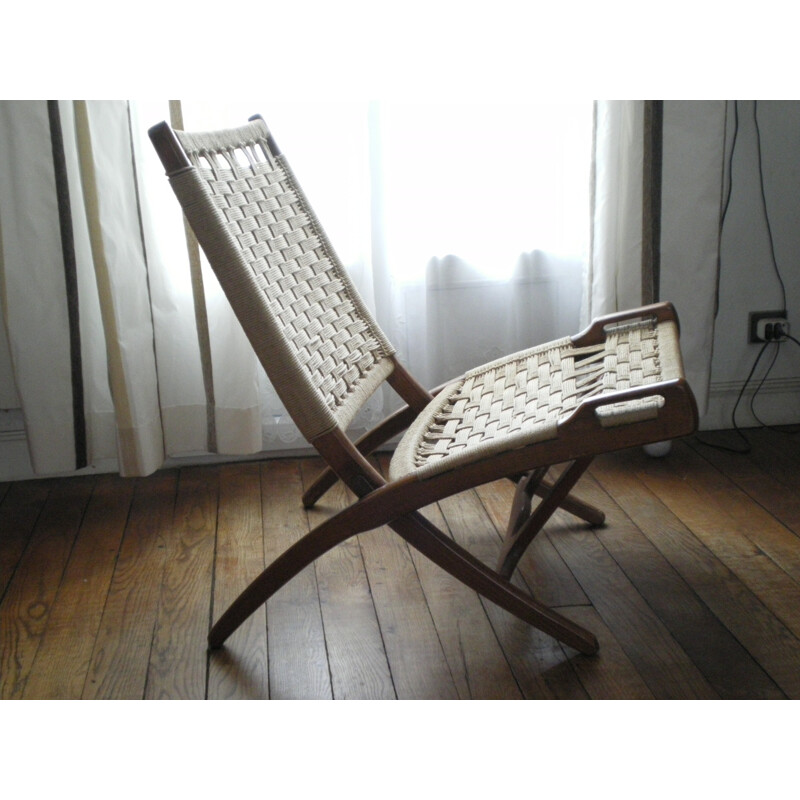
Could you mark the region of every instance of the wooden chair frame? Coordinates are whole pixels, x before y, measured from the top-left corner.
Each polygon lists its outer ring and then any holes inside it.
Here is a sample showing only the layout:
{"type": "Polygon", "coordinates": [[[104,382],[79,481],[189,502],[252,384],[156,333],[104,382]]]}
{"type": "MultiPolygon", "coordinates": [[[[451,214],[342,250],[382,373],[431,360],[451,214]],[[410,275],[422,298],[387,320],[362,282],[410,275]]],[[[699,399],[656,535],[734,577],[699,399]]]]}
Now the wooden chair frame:
{"type": "MultiPolygon", "coordinates": [[[[509,580],[523,552],[559,506],[593,525],[603,524],[604,513],[569,494],[596,454],[687,435],[696,429],[697,409],[690,388],[683,377],[603,394],[583,401],[558,426],[558,437],[490,454],[459,467],[421,478],[413,473],[389,481],[371,465],[368,455],[410,426],[444,387],[427,391],[393,355],[387,382],[407,404],[356,442],[352,442],[338,426],[309,439],[328,466],[302,496],[305,507],[311,507],[339,479],[357,496],[354,504],[327,519],[285,551],[256,578],[214,624],[208,638],[210,648],[220,648],[233,631],[283,585],[327,551],[355,535],[387,525],[413,547],[469,587],[512,614],[584,654],[595,654],[599,645],[593,634],[515,587],[509,580]],[[506,477],[517,484],[502,554],[496,569],[486,566],[418,512],[427,505],[470,488],[506,477]],[[655,397],[663,400],[656,417],[608,428],[598,424],[597,409],[613,403],[627,403],[655,397]],[[551,465],[567,464],[555,482],[545,478],[551,465]],[[541,497],[534,507],[533,496],[541,497]]],[[[675,309],[667,302],[601,318],[570,340],[577,348],[601,343],[609,326],[646,318],[677,323],[675,309]]],[[[173,130],[164,122],[150,129],[150,136],[169,177],[194,168],[173,130]]],[[[215,270],[222,268],[209,257],[215,270]]],[[[279,152],[270,136],[270,147],[279,152]]]]}

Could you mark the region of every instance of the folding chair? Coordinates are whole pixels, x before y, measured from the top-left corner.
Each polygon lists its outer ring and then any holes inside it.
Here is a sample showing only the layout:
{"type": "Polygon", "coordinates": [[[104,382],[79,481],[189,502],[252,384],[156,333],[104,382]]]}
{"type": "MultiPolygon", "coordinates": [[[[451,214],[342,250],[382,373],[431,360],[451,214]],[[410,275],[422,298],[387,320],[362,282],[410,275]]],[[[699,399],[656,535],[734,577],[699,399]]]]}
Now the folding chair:
{"type": "Polygon", "coordinates": [[[323,522],[289,548],[256,578],[212,627],[208,641],[214,649],[279,588],[325,552],[354,535],[386,525],[450,574],[507,611],[584,654],[597,652],[596,636],[518,589],[509,580],[524,550],[559,506],[592,524],[603,523],[604,514],[569,494],[595,455],[687,435],[696,429],[697,409],[682,368],[677,317],[670,303],[662,303],[598,319],[583,332],[490,362],[429,393],[405,369],[354,287],[263,119],[258,115],[237,129],[189,134],[160,123],[149,133],[190,225],[281,400],[302,433],[329,465],[302,498],[308,508],[339,478],[358,497],[353,504],[323,522]],[[495,570],[482,563],[424,517],[418,509],[458,492],[505,477],[517,483],[502,555],[495,570]],[[386,381],[407,404],[355,443],[345,433],[360,406],[386,381]],[[385,480],[366,456],[403,431],[385,480]],[[554,482],[545,478],[551,465],[567,465],[554,482]]]}

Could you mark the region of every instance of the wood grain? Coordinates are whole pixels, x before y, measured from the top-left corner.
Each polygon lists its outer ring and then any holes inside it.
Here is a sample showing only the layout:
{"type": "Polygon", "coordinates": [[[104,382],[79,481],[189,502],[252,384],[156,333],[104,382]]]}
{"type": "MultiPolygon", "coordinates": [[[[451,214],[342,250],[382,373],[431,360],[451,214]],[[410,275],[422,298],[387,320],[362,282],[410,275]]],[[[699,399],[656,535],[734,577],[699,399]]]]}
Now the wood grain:
{"type": "MultiPolygon", "coordinates": [[[[360,538],[351,538],[327,553],[316,562],[316,572],[334,695],[338,699],[359,697],[366,699],[394,699],[396,695],[389,663],[390,655],[385,648],[372,589],[367,573],[360,538]]],[[[313,527],[336,512],[352,503],[353,495],[340,482],[328,491],[320,503],[308,512],[309,527],[313,527]]],[[[304,486],[310,486],[322,465],[321,460],[303,460],[301,467],[304,486]]]]}
{"type": "Polygon", "coordinates": [[[645,462],[635,455],[629,455],[625,469],[635,469],[639,479],[681,522],[679,527],[664,528],[671,535],[660,540],[660,546],[670,560],[722,622],[740,641],[788,697],[797,697],[800,690],[800,671],[796,668],[800,660],[800,642],[771,608],[770,602],[792,615],[797,609],[786,609],[780,597],[776,598],[771,579],[795,593],[796,588],[784,573],[740,532],[739,523],[728,512],[722,497],[713,500],[695,481],[692,473],[676,464],[672,474],[666,464],[645,462]]]}
{"type": "Polygon", "coordinates": [[[162,578],[166,548],[173,522],[173,513],[178,476],[177,471],[166,471],[136,482],[130,513],[109,589],[82,696],[87,699],[140,699],[144,698],[150,653],[157,614],[160,583],[162,578]]]}
{"type": "MultiPolygon", "coordinates": [[[[267,602],[269,657],[270,695],[273,699],[331,699],[333,692],[315,566],[311,565],[294,578],[267,602]]],[[[296,461],[274,460],[261,464],[263,531],[266,563],[269,563],[308,532],[309,522],[300,500],[303,489],[300,466],[296,461]]]]}
{"type": "Polygon", "coordinates": [[[692,535],[659,499],[648,490],[626,466],[620,467],[618,458],[599,458],[592,470],[594,481],[587,482],[587,494],[606,504],[609,525],[597,533],[598,538],[721,697],[731,699],[743,697],[776,698],[784,695],[740,642],[725,626],[714,611],[724,609],[729,599],[720,587],[733,577],[717,569],[714,581],[701,581],[699,577],[704,563],[712,570],[715,564],[692,539],[692,535]]]}
{"type": "Polygon", "coordinates": [[[99,629],[133,495],[134,480],[105,475],[98,478],[58,590],[50,617],[25,687],[24,697],[43,699],[79,699],[82,694],[90,664],[95,639],[99,629]]]}
{"type": "Polygon", "coordinates": [[[717,697],[716,693],[675,640],[664,624],[642,597],[617,563],[602,545],[595,532],[586,530],[585,526],[563,520],[569,528],[551,536],[552,541],[575,575],[592,603],[656,698],[663,699],[708,699],[717,697]]]}
{"type": "Polygon", "coordinates": [[[166,543],[165,563],[160,588],[157,617],[148,669],[146,699],[204,699],[206,690],[207,655],[204,648],[210,622],[212,582],[218,506],[219,474],[215,468],[188,468],[180,471],[172,529],[166,543]]]}
{"type": "MultiPolygon", "coordinates": [[[[213,594],[213,618],[217,618],[238,595],[245,586],[263,570],[265,561],[261,514],[261,485],[259,464],[230,464],[220,468],[215,571],[213,594]]],[[[224,649],[211,652],[209,658],[208,681],[208,699],[265,699],[269,697],[267,653],[266,611],[263,606],[247,620],[228,640],[224,649]]]]}
{"type": "MultiPolygon", "coordinates": [[[[800,638],[796,631],[795,578],[800,539],[794,529],[800,464],[791,439],[772,432],[747,431],[755,446],[752,455],[708,454],[700,445],[676,442],[669,457],[655,461],[634,450],[598,457],[575,491],[607,512],[607,525],[596,529],[561,510],[549,521],[514,574],[514,583],[594,632],[602,645],[597,656],[580,655],[473,593],[385,529],[357,536],[289,581],[222,649],[209,656],[204,642],[210,622],[271,558],[308,531],[310,519],[301,505],[305,474],[314,475],[320,461],[291,459],[167,471],[132,481],[109,476],[10,483],[0,503],[0,681],[4,696],[27,698],[112,698],[399,697],[641,699],[653,697],[800,698],[800,638]]],[[[490,566],[496,563],[514,485],[502,480],[426,508],[430,520],[490,566]]],[[[350,498],[340,485],[311,513],[316,523],[350,498]]]]}
{"type": "MultiPolygon", "coordinates": [[[[781,451],[768,453],[769,458],[764,458],[759,448],[757,456],[744,456],[724,452],[700,445],[690,438],[686,443],[715,470],[726,477],[740,490],[796,535],[800,535],[800,501],[798,495],[800,484],[796,474],[798,467],[786,459],[787,453],[781,451]]],[[[794,443],[790,437],[784,437],[786,446],[794,443]]]]}
{"type": "Polygon", "coordinates": [[[30,538],[11,579],[0,607],[0,635],[2,639],[2,657],[0,661],[0,699],[18,699],[23,696],[25,684],[33,664],[57,596],[58,588],[92,491],[94,479],[86,478],[78,480],[62,480],[54,482],[35,524],[30,538]]]}
{"type": "MultiPolygon", "coordinates": [[[[522,693],[510,667],[503,654],[503,650],[480,596],[411,548],[410,553],[425,596],[460,699],[522,699],[522,693]]],[[[423,514],[442,530],[448,530],[448,524],[437,505],[425,509],[423,514]]],[[[489,536],[495,533],[491,528],[489,536]]]]}
{"type": "Polygon", "coordinates": [[[398,699],[456,699],[458,695],[428,604],[407,545],[388,529],[382,528],[360,536],[362,548],[385,647],[398,699]]]}
{"type": "Polygon", "coordinates": [[[654,695],[617,639],[596,611],[590,606],[576,606],[562,609],[566,615],[595,632],[600,642],[600,648],[597,655],[591,658],[577,657],[571,663],[589,698],[627,700],[654,699],[654,695]]]}
{"type": "MultiPolygon", "coordinates": [[[[588,600],[581,587],[547,536],[538,536],[532,543],[520,560],[517,570],[535,597],[547,605],[553,607],[588,604],[588,600]]],[[[505,530],[510,507],[514,494],[514,484],[507,480],[501,480],[477,487],[476,492],[488,515],[497,531],[505,530]]],[[[547,530],[552,530],[560,523],[551,519],[547,526],[547,530]]]]}
{"type": "Polygon", "coordinates": [[[52,481],[43,480],[14,483],[10,485],[0,506],[0,602],[4,596],[12,576],[19,563],[52,486],[52,481]]]}
{"type": "MultiPolygon", "coordinates": [[[[523,695],[528,698],[582,698],[586,695],[568,661],[574,651],[569,656],[559,643],[517,619],[490,602],[481,600],[523,695]]],[[[505,529],[505,520],[496,527],[481,504],[480,492],[469,492],[441,501],[439,505],[455,540],[486,564],[496,564],[502,545],[501,531],[505,529]]],[[[529,593],[531,588],[525,579],[522,564],[511,582],[529,593]]],[[[543,583],[548,584],[548,577],[543,577],[543,583]]],[[[541,569],[543,574],[550,562],[541,569]]],[[[535,539],[532,548],[538,544],[535,539]]]]}

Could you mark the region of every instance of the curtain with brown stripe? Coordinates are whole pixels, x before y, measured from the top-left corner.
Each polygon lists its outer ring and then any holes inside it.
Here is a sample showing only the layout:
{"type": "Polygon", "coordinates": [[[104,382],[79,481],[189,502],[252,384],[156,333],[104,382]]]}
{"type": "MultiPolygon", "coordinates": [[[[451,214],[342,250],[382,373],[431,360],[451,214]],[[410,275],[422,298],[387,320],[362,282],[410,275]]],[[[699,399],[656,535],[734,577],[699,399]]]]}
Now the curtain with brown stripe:
{"type": "Polygon", "coordinates": [[[159,234],[165,226],[180,229],[181,215],[146,136],[147,126],[168,116],[167,102],[138,109],[123,101],[4,101],[0,105],[0,296],[17,392],[23,411],[31,461],[36,474],[68,473],[87,466],[120,470],[123,475],[143,475],[160,468],[167,456],[216,452],[245,455],[262,449],[259,368],[231,314],[213,307],[221,302],[213,291],[193,291],[185,243],[159,234]],[[215,322],[209,325],[206,303],[211,304],[215,322]]]}
{"type": "Polygon", "coordinates": [[[596,316],[658,300],[673,301],[681,318],[683,359],[702,414],[707,406],[711,367],[719,258],[719,231],[725,131],[724,101],[597,101],[595,109],[592,180],[591,245],[582,308],[584,322],[596,316]]]}

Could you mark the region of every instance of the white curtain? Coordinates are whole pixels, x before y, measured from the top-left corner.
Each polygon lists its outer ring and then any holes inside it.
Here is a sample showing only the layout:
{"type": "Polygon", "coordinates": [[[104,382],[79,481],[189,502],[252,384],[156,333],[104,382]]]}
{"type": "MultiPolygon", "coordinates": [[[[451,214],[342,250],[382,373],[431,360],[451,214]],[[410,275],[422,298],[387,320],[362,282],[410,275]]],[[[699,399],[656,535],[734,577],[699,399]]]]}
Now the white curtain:
{"type": "Polygon", "coordinates": [[[640,305],[643,297],[642,282],[643,227],[642,222],[644,150],[644,101],[598,101],[595,105],[594,146],[592,166],[592,220],[591,251],[584,288],[585,295],[582,318],[584,324],[599,316],[640,305]]]}
{"type": "Polygon", "coordinates": [[[2,255],[0,262],[3,311],[15,380],[23,411],[31,461],[37,474],[69,471],[95,461],[117,458],[124,472],[149,472],[164,460],[153,348],[153,332],[132,162],[126,104],[4,102],[0,104],[0,167],[3,177],[0,204],[2,255]]]}
{"type": "Polygon", "coordinates": [[[372,207],[376,226],[374,256],[378,316],[410,369],[426,386],[438,384],[488,360],[576,331],[580,321],[580,284],[588,253],[589,219],[589,178],[592,106],[591,102],[506,105],[383,105],[372,109],[373,176],[380,176],[381,185],[372,195],[381,199],[381,207],[372,207]]]}
{"type": "MultiPolygon", "coordinates": [[[[268,383],[214,278],[202,258],[193,271],[181,214],[146,135],[147,127],[170,116],[167,102],[0,102],[0,295],[17,393],[23,410],[32,464],[38,475],[112,464],[124,475],[149,474],[170,458],[212,453],[247,455],[261,451],[292,451],[305,446],[268,383]]],[[[365,104],[278,105],[256,101],[245,104],[183,103],[184,122],[189,130],[237,125],[257,110],[265,116],[359,288],[410,369],[424,383],[434,384],[489,358],[575,331],[580,323],[581,280],[588,250],[591,104],[448,106],[365,104]]],[[[395,401],[389,394],[374,397],[354,424],[358,433],[382,417],[395,401]]]]}
{"type": "MultiPolygon", "coordinates": [[[[687,378],[694,391],[701,416],[707,409],[714,335],[719,267],[719,245],[725,134],[725,101],[664,101],[663,108],[660,239],[656,244],[660,252],[658,299],[674,302],[681,320],[681,343],[687,378]]],[[[591,250],[584,287],[583,320],[649,302],[649,287],[643,287],[643,190],[645,105],[643,101],[602,101],[595,103],[595,126],[593,162],[591,250]]]]}
{"type": "MultiPolygon", "coordinates": [[[[164,178],[143,132],[147,129],[135,106],[120,101],[98,102],[0,102],[0,169],[4,177],[0,190],[0,228],[2,232],[0,290],[13,372],[23,413],[32,467],[37,474],[64,473],[87,466],[115,466],[124,475],[148,474],[161,466],[167,456],[208,451],[208,416],[186,254],[180,210],[164,190],[164,178]],[[177,231],[177,235],[162,236],[164,229],[177,231]]],[[[208,302],[217,346],[216,402],[210,414],[217,419],[217,450],[228,453],[257,451],[261,445],[257,375],[239,328],[227,321],[211,291],[208,302]]],[[[167,103],[157,111],[164,117],[167,103]]]]}

